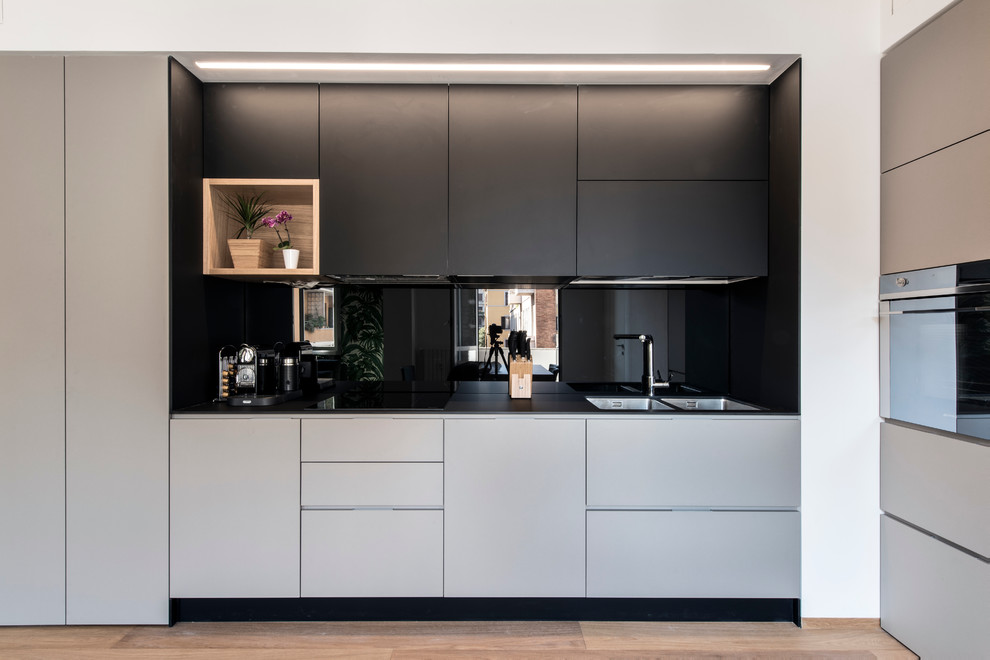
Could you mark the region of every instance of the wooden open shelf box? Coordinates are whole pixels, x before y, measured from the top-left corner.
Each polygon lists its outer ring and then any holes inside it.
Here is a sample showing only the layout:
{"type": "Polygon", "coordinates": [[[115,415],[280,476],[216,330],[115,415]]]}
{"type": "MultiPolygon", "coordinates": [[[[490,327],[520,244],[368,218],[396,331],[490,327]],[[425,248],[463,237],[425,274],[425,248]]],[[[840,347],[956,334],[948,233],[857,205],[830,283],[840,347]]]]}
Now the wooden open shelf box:
{"type": "Polygon", "coordinates": [[[204,179],[204,213],[203,274],[257,280],[285,279],[291,280],[319,274],[319,179],[222,179],[204,179]],[[273,249],[278,241],[275,231],[264,226],[257,229],[253,237],[263,239],[262,260],[265,267],[254,269],[234,268],[226,240],[235,237],[240,226],[232,217],[221,196],[221,192],[227,195],[234,193],[253,195],[262,192],[272,208],[272,215],[284,210],[294,216],[289,224],[292,246],[300,250],[298,269],[284,269],[281,252],[273,249]]]}

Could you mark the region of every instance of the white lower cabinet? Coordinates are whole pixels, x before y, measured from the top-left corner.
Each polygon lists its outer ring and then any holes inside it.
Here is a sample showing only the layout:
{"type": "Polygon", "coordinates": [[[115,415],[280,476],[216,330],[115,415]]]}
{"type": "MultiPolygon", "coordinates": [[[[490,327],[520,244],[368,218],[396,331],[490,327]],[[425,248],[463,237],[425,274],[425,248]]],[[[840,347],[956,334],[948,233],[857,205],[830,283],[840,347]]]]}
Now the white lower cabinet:
{"type": "Polygon", "coordinates": [[[302,515],[302,573],[301,596],[306,597],[439,597],[443,595],[443,510],[358,510],[303,510],[302,515]]]}
{"type": "Polygon", "coordinates": [[[170,596],[174,598],[223,597],[299,597],[300,519],[300,420],[284,419],[224,419],[176,419],[171,421],[170,526],[170,596]]]}
{"type": "Polygon", "coordinates": [[[696,598],[800,598],[800,516],[798,512],[776,511],[588,511],[588,552],[587,597],[696,598]]]}
{"type": "Polygon", "coordinates": [[[497,418],[493,419],[446,419],[445,424],[445,455],[444,595],[450,597],[584,597],[585,589],[585,420],[564,420],[497,418]]]}

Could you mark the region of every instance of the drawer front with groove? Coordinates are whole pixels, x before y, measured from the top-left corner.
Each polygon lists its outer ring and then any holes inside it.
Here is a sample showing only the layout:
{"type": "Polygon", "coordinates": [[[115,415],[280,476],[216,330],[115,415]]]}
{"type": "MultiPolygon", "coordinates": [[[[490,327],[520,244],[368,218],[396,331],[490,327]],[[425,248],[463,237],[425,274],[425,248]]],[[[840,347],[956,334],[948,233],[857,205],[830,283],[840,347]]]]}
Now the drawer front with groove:
{"type": "Polygon", "coordinates": [[[393,462],[410,461],[443,461],[443,422],[439,419],[379,419],[348,418],[340,419],[302,420],[302,461],[389,461],[393,462]]]}
{"type": "Polygon", "coordinates": [[[682,419],[678,420],[589,420],[587,424],[587,501],[590,506],[669,506],[796,507],[800,505],[800,423],[796,420],[726,420],[682,419]]]}
{"type": "Polygon", "coordinates": [[[375,510],[349,511],[304,511],[302,515],[302,579],[301,596],[306,597],[439,597],[443,595],[443,511],[389,511],[375,510]]]}
{"type": "Polygon", "coordinates": [[[587,597],[687,598],[800,598],[800,516],[799,512],[691,511],[589,511],[587,515],[587,597]]]}
{"type": "Polygon", "coordinates": [[[443,505],[443,464],[437,463],[304,463],[302,467],[302,506],[380,507],[399,506],[413,507],[420,506],[438,507],[443,505]]]}

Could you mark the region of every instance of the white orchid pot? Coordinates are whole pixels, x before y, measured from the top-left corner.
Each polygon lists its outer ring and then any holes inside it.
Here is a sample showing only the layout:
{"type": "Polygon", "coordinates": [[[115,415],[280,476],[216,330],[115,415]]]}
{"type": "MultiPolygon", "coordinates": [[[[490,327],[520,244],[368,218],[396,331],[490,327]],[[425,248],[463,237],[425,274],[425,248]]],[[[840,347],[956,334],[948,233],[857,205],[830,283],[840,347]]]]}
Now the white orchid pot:
{"type": "Polygon", "coordinates": [[[286,248],[281,250],[284,262],[285,269],[296,269],[298,266],[300,250],[293,248],[286,248]]]}

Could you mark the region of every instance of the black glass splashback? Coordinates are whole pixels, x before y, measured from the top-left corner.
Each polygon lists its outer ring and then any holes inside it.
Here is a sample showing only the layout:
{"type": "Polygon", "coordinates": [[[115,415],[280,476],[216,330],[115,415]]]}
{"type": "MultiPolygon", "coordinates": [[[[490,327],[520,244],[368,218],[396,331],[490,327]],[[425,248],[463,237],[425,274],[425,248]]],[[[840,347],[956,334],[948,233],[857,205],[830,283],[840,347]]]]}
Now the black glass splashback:
{"type": "Polygon", "coordinates": [[[330,396],[307,408],[309,410],[442,410],[457,386],[453,383],[422,381],[407,382],[369,381],[370,382],[338,383],[330,396]]]}

